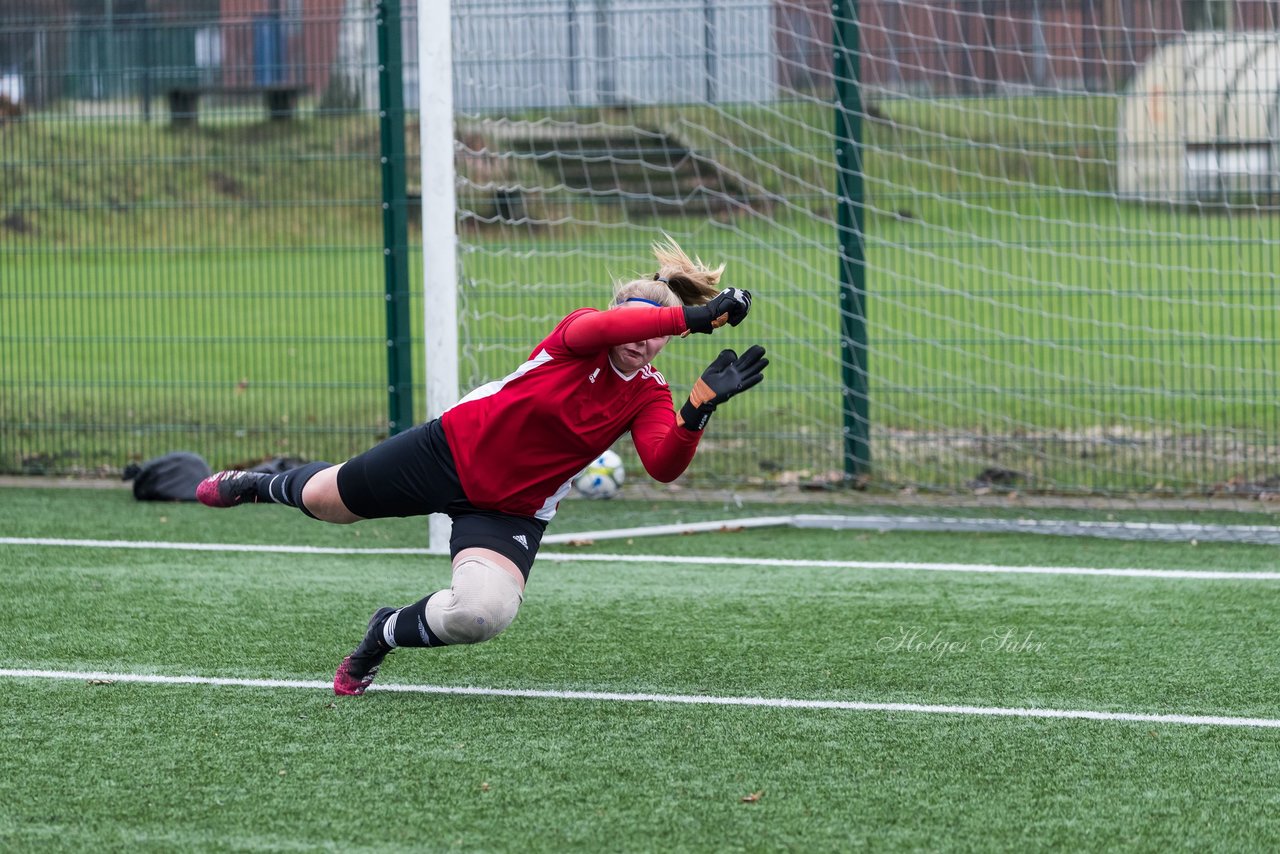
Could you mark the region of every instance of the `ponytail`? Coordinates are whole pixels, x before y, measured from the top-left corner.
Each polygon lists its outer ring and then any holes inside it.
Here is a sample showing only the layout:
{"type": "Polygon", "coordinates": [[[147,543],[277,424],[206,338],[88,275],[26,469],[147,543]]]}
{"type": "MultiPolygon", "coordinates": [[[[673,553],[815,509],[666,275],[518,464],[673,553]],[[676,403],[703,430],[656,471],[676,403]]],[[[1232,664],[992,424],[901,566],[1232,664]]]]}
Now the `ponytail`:
{"type": "Polygon", "coordinates": [[[713,269],[707,268],[699,258],[691,259],[668,235],[664,235],[666,241],[653,243],[652,249],[659,266],[654,278],[659,281],[664,281],[684,306],[704,305],[720,291],[718,284],[725,268],[724,263],[713,269]]]}
{"type": "Polygon", "coordinates": [[[651,277],[636,279],[615,285],[614,302],[619,304],[629,298],[639,298],[667,306],[703,306],[720,292],[718,285],[725,268],[724,263],[713,269],[706,267],[699,258],[691,259],[669,235],[664,234],[664,241],[654,243],[651,248],[658,263],[658,270],[651,277]]]}

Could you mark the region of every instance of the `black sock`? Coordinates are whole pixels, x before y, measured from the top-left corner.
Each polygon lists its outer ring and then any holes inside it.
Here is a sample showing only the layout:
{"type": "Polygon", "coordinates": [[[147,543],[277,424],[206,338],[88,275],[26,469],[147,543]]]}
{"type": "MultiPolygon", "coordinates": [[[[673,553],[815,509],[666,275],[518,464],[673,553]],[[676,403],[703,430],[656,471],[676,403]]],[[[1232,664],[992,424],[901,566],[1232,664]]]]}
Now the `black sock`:
{"type": "Polygon", "coordinates": [[[394,621],[391,628],[395,647],[435,647],[446,645],[427,625],[426,616],[426,605],[431,595],[411,605],[403,607],[387,620],[394,621]]]}
{"type": "Polygon", "coordinates": [[[257,484],[259,499],[268,502],[279,503],[298,508],[307,515],[315,518],[302,503],[302,491],[308,481],[319,472],[332,466],[328,462],[315,462],[295,468],[281,474],[264,476],[257,484]]]}

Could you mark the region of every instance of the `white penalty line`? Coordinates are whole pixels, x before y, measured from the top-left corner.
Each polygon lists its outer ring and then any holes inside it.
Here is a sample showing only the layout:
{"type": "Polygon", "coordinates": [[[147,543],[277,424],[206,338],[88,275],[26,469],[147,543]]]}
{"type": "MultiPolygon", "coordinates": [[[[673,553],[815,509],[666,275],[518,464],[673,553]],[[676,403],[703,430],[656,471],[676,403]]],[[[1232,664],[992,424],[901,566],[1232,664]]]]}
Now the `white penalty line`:
{"type": "MultiPolygon", "coordinates": [[[[1085,710],[947,705],[756,697],[496,688],[465,686],[383,684],[370,686],[370,692],[493,697],[528,699],[740,707],[954,715],[969,716],[1081,720],[1231,727],[1280,728],[1280,719],[1207,715],[1158,714],[1085,710]]],[[[0,677],[88,682],[98,684],[131,683],[170,685],[203,685],[223,687],[276,688],[331,691],[333,685],[328,681],[236,678],[23,669],[0,669],[0,677]]]]}
{"type": "MultiPolygon", "coordinates": [[[[539,561],[565,562],[667,564],[709,566],[723,565],[790,568],[818,568],[1006,574],[1101,576],[1189,580],[1280,581],[1280,571],[1230,571],[1212,570],[1003,565],[931,562],[815,560],[716,555],[712,556],[632,555],[540,551],[539,561]]],[[[238,553],[262,553],[351,556],[395,555],[441,557],[424,548],[354,548],[295,545],[239,544],[45,538],[0,537],[0,545],[67,547],[238,553]]]]}

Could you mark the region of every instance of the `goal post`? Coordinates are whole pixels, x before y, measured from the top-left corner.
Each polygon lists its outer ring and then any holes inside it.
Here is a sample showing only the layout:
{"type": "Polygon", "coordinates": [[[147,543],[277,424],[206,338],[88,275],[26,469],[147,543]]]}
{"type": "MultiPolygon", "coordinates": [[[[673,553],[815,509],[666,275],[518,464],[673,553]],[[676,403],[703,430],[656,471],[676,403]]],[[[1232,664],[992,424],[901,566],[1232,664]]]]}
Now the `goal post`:
{"type": "MultiPolygon", "coordinates": [[[[458,364],[458,321],[457,210],[454,180],[454,125],[451,2],[421,2],[418,9],[419,105],[423,294],[427,419],[437,418],[459,398],[458,364]]],[[[450,519],[441,513],[429,516],[429,549],[436,554],[447,554],[451,528],[450,519]]]]}

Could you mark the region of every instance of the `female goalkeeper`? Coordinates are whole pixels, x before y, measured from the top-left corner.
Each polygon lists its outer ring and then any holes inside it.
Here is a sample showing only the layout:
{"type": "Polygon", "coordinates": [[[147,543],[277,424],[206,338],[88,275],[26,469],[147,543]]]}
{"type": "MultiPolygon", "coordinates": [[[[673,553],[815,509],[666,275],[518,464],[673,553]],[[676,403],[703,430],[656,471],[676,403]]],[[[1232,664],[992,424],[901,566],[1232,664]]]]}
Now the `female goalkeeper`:
{"type": "Polygon", "coordinates": [[[562,319],[522,365],[505,377],[475,389],[437,419],[394,436],[342,464],[311,463],[279,475],[223,470],[200,483],[196,498],[210,507],[229,507],[252,501],[288,504],[317,519],[342,525],[365,519],[447,513],[451,518],[452,585],[406,607],[377,609],[361,642],[338,666],[333,683],[337,695],[360,695],[372,683],[386,654],[399,647],[431,647],[482,642],[497,636],[514,620],[544,530],[577,473],[628,431],[645,470],[658,481],[671,482],[689,466],[710,415],[719,404],[761,382],[767,361],[759,344],[740,355],[726,348],[703,373],[677,412],[666,382],[650,363],[674,334],[709,333],[725,324],[737,326],[750,312],[751,293],[737,288],[718,289],[724,266],[709,270],[670,241],[653,245],[659,268],[653,276],[617,284],[610,310],[578,309],[562,319]]]}

